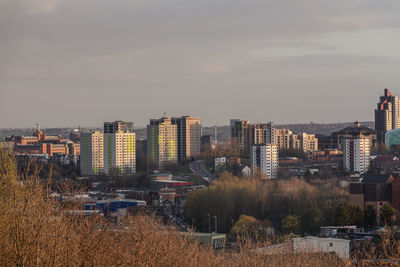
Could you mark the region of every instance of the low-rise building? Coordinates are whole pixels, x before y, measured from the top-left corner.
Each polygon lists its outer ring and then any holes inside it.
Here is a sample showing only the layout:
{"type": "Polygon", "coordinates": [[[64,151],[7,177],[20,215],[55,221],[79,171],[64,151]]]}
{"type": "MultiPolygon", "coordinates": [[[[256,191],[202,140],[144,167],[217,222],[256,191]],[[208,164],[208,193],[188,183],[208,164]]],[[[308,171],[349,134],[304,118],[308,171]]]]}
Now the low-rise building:
{"type": "Polygon", "coordinates": [[[193,240],[197,240],[198,241],[202,244],[207,246],[211,245],[214,249],[223,249],[225,246],[226,240],[226,236],[225,234],[211,233],[200,233],[196,232],[194,233],[190,233],[184,232],[186,233],[182,233],[185,237],[190,238],[193,240]]]}
{"type": "Polygon", "coordinates": [[[331,238],[322,238],[311,236],[307,236],[309,237],[292,238],[290,243],[283,243],[262,248],[258,249],[258,253],[266,255],[278,255],[299,254],[306,253],[304,254],[319,253],[335,253],[340,258],[344,260],[349,259],[350,255],[350,240],[345,239],[331,238]]]}
{"type": "Polygon", "coordinates": [[[334,252],[342,259],[349,259],[350,255],[350,240],[334,238],[321,238],[310,236],[309,237],[295,238],[292,239],[293,251],[296,253],[330,253],[334,252]]]}
{"type": "Polygon", "coordinates": [[[388,204],[392,205],[396,210],[400,210],[400,176],[394,176],[391,174],[387,174],[385,175],[364,175],[361,182],[354,182],[349,184],[350,199],[351,205],[356,205],[364,209],[368,206],[371,206],[375,209],[377,217],[377,222],[381,221],[380,220],[380,216],[382,205],[388,204]]]}
{"type": "Polygon", "coordinates": [[[215,171],[220,171],[224,169],[226,164],[226,157],[218,157],[220,158],[215,158],[215,171]]]}
{"type": "Polygon", "coordinates": [[[391,154],[387,153],[389,154],[383,154],[375,156],[371,156],[371,169],[376,171],[380,173],[391,173],[398,172],[400,169],[400,156],[396,154],[391,154]]]}
{"type": "Polygon", "coordinates": [[[360,234],[364,233],[364,228],[357,228],[357,226],[355,225],[346,225],[344,226],[326,226],[320,227],[320,234],[322,237],[326,237],[335,238],[339,235],[342,234],[349,234],[353,233],[360,234]]]}
{"type": "Polygon", "coordinates": [[[241,171],[242,175],[243,176],[241,177],[248,178],[251,176],[251,170],[248,166],[244,166],[246,167],[243,167],[241,171]]]}
{"type": "Polygon", "coordinates": [[[13,136],[6,138],[7,142],[14,142],[13,150],[15,153],[22,154],[48,154],[51,158],[55,153],[62,154],[79,155],[79,147],[72,146],[72,142],[68,139],[62,138],[60,135],[56,136],[49,136],[42,132],[38,124],[36,130],[32,136],[13,136]]]}

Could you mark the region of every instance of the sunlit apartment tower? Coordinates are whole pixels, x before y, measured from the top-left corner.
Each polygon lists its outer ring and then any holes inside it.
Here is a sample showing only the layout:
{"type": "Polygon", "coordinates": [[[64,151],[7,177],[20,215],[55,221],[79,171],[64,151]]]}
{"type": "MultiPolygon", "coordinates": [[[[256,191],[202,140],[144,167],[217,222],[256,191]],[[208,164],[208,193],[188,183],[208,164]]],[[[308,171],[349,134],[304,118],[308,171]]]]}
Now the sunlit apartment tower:
{"type": "Polygon", "coordinates": [[[249,156],[251,152],[251,147],[256,144],[261,144],[274,143],[274,126],[272,122],[266,123],[262,123],[250,124],[250,121],[239,120],[234,118],[230,123],[231,129],[231,138],[233,143],[237,143],[239,147],[241,154],[245,156],[249,156]]]}
{"type": "Polygon", "coordinates": [[[276,179],[277,177],[279,165],[279,156],[278,149],[277,145],[273,144],[265,144],[261,145],[253,145],[250,157],[251,163],[251,167],[253,175],[261,174],[263,178],[270,179],[276,179]]]}
{"type": "Polygon", "coordinates": [[[298,135],[294,134],[288,129],[274,129],[275,135],[274,134],[275,144],[278,146],[279,150],[287,150],[289,149],[300,150],[300,143],[301,143],[299,138],[298,135]]]}
{"type": "Polygon", "coordinates": [[[172,119],[169,117],[164,117],[160,119],[152,119],[147,127],[147,153],[148,159],[152,161],[157,167],[162,169],[166,164],[178,162],[178,126],[172,123],[172,119]]]}
{"type": "Polygon", "coordinates": [[[272,122],[268,122],[270,123],[259,123],[250,125],[250,143],[251,145],[256,144],[269,144],[267,143],[273,144],[274,142],[274,136],[275,132],[274,130],[274,126],[272,122]]]}
{"type": "Polygon", "coordinates": [[[104,133],[108,133],[125,132],[133,132],[133,122],[115,121],[113,122],[104,122],[104,133]]]}
{"type": "Polygon", "coordinates": [[[200,118],[188,116],[183,116],[178,118],[171,118],[171,123],[177,125],[178,150],[178,161],[181,162],[199,154],[201,149],[201,140],[200,142],[201,134],[201,127],[200,118]]]}
{"type": "Polygon", "coordinates": [[[109,175],[127,175],[136,173],[136,144],[135,133],[119,131],[112,133],[104,133],[104,168],[105,172],[109,175]]]}
{"type": "Polygon", "coordinates": [[[388,89],[384,89],[384,96],[380,96],[380,100],[377,105],[377,109],[375,111],[375,130],[377,138],[380,143],[384,143],[385,139],[385,133],[390,130],[400,128],[400,102],[399,98],[391,93],[388,89]]]}
{"type": "Polygon", "coordinates": [[[371,142],[371,138],[345,138],[342,140],[343,150],[343,165],[345,173],[357,173],[364,174],[369,170],[370,164],[371,142]]]}
{"type": "Polygon", "coordinates": [[[91,133],[81,133],[80,142],[80,163],[81,175],[98,175],[104,172],[104,150],[103,133],[99,132],[95,132],[91,133]]]}
{"type": "Polygon", "coordinates": [[[300,136],[300,146],[303,152],[307,153],[308,152],[317,151],[318,149],[318,138],[316,138],[314,134],[301,133],[300,136]]]}
{"type": "Polygon", "coordinates": [[[249,132],[250,121],[241,120],[237,119],[231,119],[230,123],[231,131],[231,138],[233,143],[237,143],[239,147],[240,152],[243,154],[248,154],[249,152],[250,141],[249,132]]]}

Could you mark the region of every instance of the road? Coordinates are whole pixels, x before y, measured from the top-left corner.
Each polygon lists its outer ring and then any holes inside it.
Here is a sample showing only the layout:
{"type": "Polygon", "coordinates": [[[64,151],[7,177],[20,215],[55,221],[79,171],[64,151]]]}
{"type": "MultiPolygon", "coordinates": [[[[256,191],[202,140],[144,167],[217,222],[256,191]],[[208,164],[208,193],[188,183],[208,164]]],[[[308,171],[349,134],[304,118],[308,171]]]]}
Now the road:
{"type": "Polygon", "coordinates": [[[215,176],[205,169],[204,164],[205,164],[203,160],[198,160],[196,161],[191,163],[190,166],[191,169],[193,173],[198,175],[208,182],[212,181],[215,177],[215,176]]]}

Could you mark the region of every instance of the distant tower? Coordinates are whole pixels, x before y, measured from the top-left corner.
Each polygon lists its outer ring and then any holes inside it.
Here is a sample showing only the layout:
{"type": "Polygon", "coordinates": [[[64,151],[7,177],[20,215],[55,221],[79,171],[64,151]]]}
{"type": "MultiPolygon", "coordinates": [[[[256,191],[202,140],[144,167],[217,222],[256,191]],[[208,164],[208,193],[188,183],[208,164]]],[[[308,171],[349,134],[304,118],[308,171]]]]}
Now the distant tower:
{"type": "Polygon", "coordinates": [[[358,173],[362,174],[366,173],[369,169],[370,165],[371,139],[367,137],[353,137],[349,138],[344,138],[342,142],[343,148],[343,163],[344,169],[346,173],[358,173]]]}
{"type": "Polygon", "coordinates": [[[278,174],[279,162],[279,154],[277,145],[273,144],[258,144],[251,147],[252,152],[250,156],[251,164],[251,168],[254,176],[258,173],[262,174],[264,178],[272,179],[276,179],[278,174]]]}
{"type": "Polygon", "coordinates": [[[104,172],[110,175],[128,175],[136,173],[136,144],[135,133],[130,132],[126,131],[117,131],[113,133],[104,133],[104,172]]]}
{"type": "Polygon", "coordinates": [[[380,143],[384,143],[385,139],[385,133],[390,130],[400,128],[400,101],[398,97],[390,92],[389,89],[384,89],[384,96],[381,96],[379,101],[377,105],[377,109],[375,109],[375,129],[377,136],[377,138],[380,143]]]}
{"type": "Polygon", "coordinates": [[[151,162],[155,163],[158,168],[162,169],[165,165],[170,164],[174,164],[178,162],[178,125],[174,124],[171,118],[164,117],[160,119],[151,119],[149,125],[147,125],[147,154],[148,158],[151,162]]]}
{"type": "Polygon", "coordinates": [[[82,175],[98,175],[104,172],[104,137],[103,133],[99,132],[94,132],[90,133],[82,133],[80,137],[80,169],[82,175]]]}

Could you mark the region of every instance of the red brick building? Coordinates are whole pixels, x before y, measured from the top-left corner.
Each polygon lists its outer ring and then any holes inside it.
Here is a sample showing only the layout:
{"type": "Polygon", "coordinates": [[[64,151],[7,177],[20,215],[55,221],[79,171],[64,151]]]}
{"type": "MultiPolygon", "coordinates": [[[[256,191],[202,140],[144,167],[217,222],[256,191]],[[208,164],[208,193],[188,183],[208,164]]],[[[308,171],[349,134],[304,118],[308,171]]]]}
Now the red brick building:
{"type": "Polygon", "coordinates": [[[55,153],[59,154],[76,155],[80,155],[80,145],[74,143],[68,139],[65,139],[60,136],[48,136],[41,131],[39,125],[37,125],[37,129],[32,136],[13,136],[8,140],[14,142],[14,147],[13,149],[15,153],[26,154],[48,154],[49,157],[52,157],[55,153]]]}

